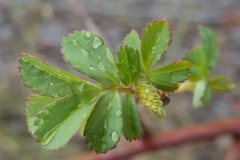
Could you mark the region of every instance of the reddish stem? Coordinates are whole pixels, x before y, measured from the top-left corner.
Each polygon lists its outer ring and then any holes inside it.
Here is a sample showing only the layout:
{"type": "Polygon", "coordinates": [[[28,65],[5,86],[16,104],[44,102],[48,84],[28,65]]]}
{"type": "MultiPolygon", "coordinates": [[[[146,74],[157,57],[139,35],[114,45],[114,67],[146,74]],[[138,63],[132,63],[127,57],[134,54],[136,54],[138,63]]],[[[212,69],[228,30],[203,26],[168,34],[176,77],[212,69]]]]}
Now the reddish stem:
{"type": "Polygon", "coordinates": [[[240,134],[236,134],[232,137],[234,137],[234,141],[233,144],[229,150],[226,156],[225,160],[239,160],[240,158],[240,134]]]}
{"type": "Polygon", "coordinates": [[[132,142],[127,146],[115,149],[105,154],[96,155],[95,153],[91,153],[84,156],[78,156],[69,160],[82,160],[80,159],[89,160],[123,160],[135,155],[141,153],[149,151],[166,149],[172,147],[189,143],[207,140],[215,138],[221,135],[228,134],[240,134],[240,119],[231,119],[208,124],[196,126],[184,129],[181,129],[173,131],[162,133],[152,136],[149,140],[145,141],[139,140],[132,142]]]}

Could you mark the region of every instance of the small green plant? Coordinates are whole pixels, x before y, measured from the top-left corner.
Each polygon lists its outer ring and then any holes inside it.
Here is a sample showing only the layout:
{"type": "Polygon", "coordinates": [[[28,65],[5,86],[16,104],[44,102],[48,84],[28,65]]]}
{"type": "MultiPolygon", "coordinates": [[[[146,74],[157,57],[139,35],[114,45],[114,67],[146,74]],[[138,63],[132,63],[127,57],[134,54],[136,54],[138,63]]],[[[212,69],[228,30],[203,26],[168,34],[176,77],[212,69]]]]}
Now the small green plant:
{"type": "Polygon", "coordinates": [[[117,52],[117,58],[115,58],[112,52],[104,43],[102,39],[90,31],[77,31],[62,40],[62,51],[65,61],[72,65],[74,69],[91,78],[100,83],[98,84],[93,84],[52,66],[34,57],[23,53],[23,57],[19,60],[21,76],[27,87],[31,88],[37,94],[30,97],[27,102],[27,110],[26,117],[28,129],[36,139],[46,150],[56,150],[65,145],[74,134],[79,130],[84,137],[86,142],[91,149],[98,153],[105,153],[116,146],[122,134],[129,141],[135,140],[140,138],[143,132],[137,110],[134,96],[135,94],[143,105],[159,118],[161,118],[166,114],[162,106],[166,104],[159,93],[162,92],[174,92],[178,90],[189,90],[194,92],[193,105],[196,107],[201,107],[210,103],[211,92],[223,92],[232,90],[235,87],[224,77],[210,77],[210,70],[215,66],[219,55],[217,46],[216,37],[212,31],[204,27],[200,27],[200,31],[203,41],[203,45],[195,48],[180,61],[167,65],[159,67],[156,66],[166,50],[171,41],[171,30],[167,21],[163,19],[154,21],[148,24],[142,33],[141,41],[137,32],[133,29],[125,38],[122,45],[117,52]],[[123,98],[120,97],[120,93],[123,93],[123,98]],[[190,77],[189,81],[183,82],[190,77]]]}
{"type": "Polygon", "coordinates": [[[230,83],[230,82],[226,77],[222,76],[211,76],[211,72],[212,68],[216,66],[218,59],[219,55],[219,51],[216,37],[213,31],[205,27],[199,27],[200,34],[202,39],[202,45],[195,48],[184,57],[183,59],[188,61],[192,63],[191,71],[191,75],[188,81],[185,82],[180,88],[180,90],[187,90],[192,91],[194,92],[193,101],[193,106],[196,108],[202,107],[207,105],[210,103],[211,97],[212,92],[222,93],[230,91],[234,89],[235,85],[230,83]]]}
{"type": "Polygon", "coordinates": [[[29,130],[42,145],[46,150],[56,150],[65,145],[68,141],[79,129],[84,136],[89,148],[98,153],[105,153],[116,146],[122,134],[130,141],[141,138],[142,130],[135,102],[134,95],[137,95],[143,105],[158,117],[161,118],[165,115],[163,108],[163,104],[158,93],[158,89],[165,92],[173,92],[177,90],[182,82],[189,78],[191,64],[187,61],[181,61],[160,67],[154,67],[161,58],[171,41],[171,30],[166,20],[157,20],[148,24],[143,31],[141,41],[137,32],[133,29],[125,38],[117,53],[117,61],[112,52],[104,43],[102,39],[90,31],[77,31],[62,40],[62,51],[65,61],[72,65],[74,69],[99,82],[99,84],[93,84],[83,80],[27,54],[23,53],[23,57],[19,60],[21,76],[27,87],[28,87],[38,94],[30,97],[27,102],[27,122],[29,130]],[[125,93],[124,97],[121,99],[119,93],[125,93]]]}

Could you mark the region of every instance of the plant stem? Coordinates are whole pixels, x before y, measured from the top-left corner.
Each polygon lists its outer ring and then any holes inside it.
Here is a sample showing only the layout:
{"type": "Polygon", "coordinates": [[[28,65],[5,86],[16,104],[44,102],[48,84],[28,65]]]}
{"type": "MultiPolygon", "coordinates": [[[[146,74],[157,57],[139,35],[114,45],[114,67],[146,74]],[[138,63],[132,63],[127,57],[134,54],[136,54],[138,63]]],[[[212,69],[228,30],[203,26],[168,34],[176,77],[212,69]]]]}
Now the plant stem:
{"type": "Polygon", "coordinates": [[[78,156],[74,158],[68,160],[82,160],[80,159],[89,160],[124,160],[129,158],[135,155],[146,152],[156,150],[161,150],[181,145],[188,143],[203,141],[207,140],[211,140],[221,135],[230,134],[240,134],[240,118],[236,119],[230,119],[203,125],[196,126],[184,129],[181,129],[163,133],[160,133],[145,141],[141,140],[137,140],[121,148],[118,148],[106,154],[96,155],[95,153],[91,153],[84,156],[78,156]]]}
{"type": "Polygon", "coordinates": [[[122,92],[126,93],[135,94],[135,90],[132,89],[132,87],[122,87],[124,86],[116,87],[110,87],[102,86],[103,90],[103,91],[110,90],[117,90],[118,92],[122,92]]]}

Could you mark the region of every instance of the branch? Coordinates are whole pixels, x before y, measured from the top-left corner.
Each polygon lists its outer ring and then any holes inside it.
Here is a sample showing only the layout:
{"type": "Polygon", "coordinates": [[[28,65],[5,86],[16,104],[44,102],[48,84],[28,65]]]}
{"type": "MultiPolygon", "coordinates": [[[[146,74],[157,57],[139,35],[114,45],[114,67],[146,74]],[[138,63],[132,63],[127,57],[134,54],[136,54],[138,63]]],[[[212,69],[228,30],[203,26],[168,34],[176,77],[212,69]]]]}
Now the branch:
{"type": "Polygon", "coordinates": [[[234,140],[233,145],[232,145],[227,154],[225,160],[239,160],[240,156],[240,134],[235,134],[234,136],[233,134],[234,140]]]}
{"type": "Polygon", "coordinates": [[[209,124],[201,125],[183,129],[176,130],[158,134],[154,136],[147,141],[140,140],[129,143],[128,145],[111,151],[106,154],[97,155],[94,153],[87,154],[83,156],[78,156],[68,160],[82,160],[80,159],[89,160],[116,160],[127,159],[130,157],[140,153],[156,150],[160,150],[185,144],[195,142],[209,140],[225,134],[240,134],[240,119],[231,119],[209,124]]]}

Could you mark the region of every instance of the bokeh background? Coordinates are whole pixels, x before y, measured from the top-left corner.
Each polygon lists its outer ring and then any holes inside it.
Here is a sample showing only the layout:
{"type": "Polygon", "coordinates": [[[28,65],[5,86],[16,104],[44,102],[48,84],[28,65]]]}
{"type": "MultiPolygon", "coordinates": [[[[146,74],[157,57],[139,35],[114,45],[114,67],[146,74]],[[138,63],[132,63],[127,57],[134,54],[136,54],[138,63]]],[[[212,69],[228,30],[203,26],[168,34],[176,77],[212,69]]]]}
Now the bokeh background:
{"type": "MultiPolygon", "coordinates": [[[[167,18],[172,26],[173,40],[167,52],[164,56],[160,63],[164,64],[179,60],[196,45],[201,44],[201,40],[198,31],[198,26],[203,25],[213,29],[217,35],[221,53],[218,65],[213,71],[213,75],[223,75],[228,76],[230,80],[236,84],[236,90],[228,94],[220,95],[214,95],[210,105],[205,108],[197,110],[193,109],[191,105],[192,93],[172,94],[171,102],[166,108],[167,117],[159,120],[147,110],[140,106],[139,111],[145,125],[154,133],[192,126],[198,124],[203,124],[222,119],[240,116],[240,94],[239,90],[240,84],[240,0],[234,0],[130,0],[83,0],[79,1],[75,0],[0,0],[0,160],[44,160],[49,159],[53,160],[65,159],[90,152],[82,137],[78,135],[74,136],[67,145],[57,152],[49,152],[42,149],[40,145],[30,135],[27,131],[25,119],[25,103],[26,97],[30,95],[31,91],[25,87],[19,78],[18,65],[18,60],[21,56],[21,52],[25,52],[44,60],[53,65],[68,71],[78,76],[86,78],[70,68],[72,67],[65,63],[60,52],[62,38],[75,30],[87,29],[101,35],[113,51],[116,52],[126,34],[132,29],[136,29],[140,34],[146,23],[156,19],[167,18]]],[[[154,160],[158,159],[167,160],[222,160],[231,144],[231,137],[224,136],[210,141],[186,145],[162,151],[156,151],[135,156],[130,160],[154,160]]],[[[122,138],[119,147],[129,143],[122,138]]]]}

